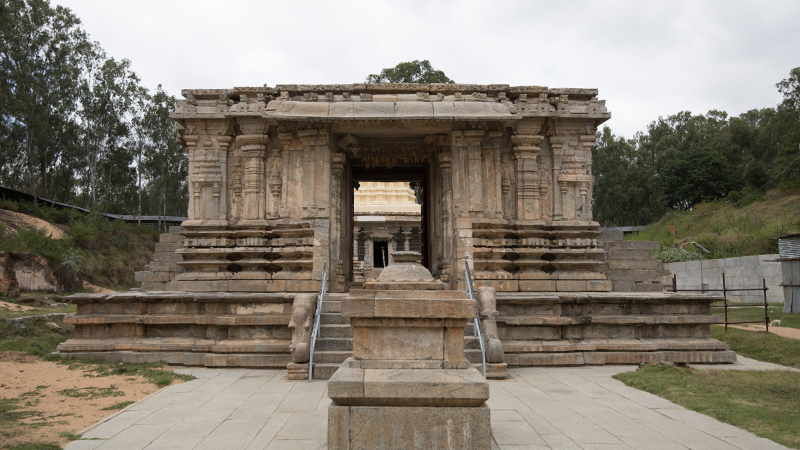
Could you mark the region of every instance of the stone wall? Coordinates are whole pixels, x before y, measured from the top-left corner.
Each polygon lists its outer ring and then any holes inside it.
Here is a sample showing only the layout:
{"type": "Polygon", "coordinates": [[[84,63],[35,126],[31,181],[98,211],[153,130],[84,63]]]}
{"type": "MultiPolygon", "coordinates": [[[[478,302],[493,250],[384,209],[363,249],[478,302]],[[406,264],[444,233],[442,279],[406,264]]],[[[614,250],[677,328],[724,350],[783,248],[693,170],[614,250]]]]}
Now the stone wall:
{"type": "MultiPolygon", "coordinates": [[[[722,273],[726,274],[726,288],[753,288],[762,287],[762,277],[768,286],[767,299],[769,303],[784,303],[783,291],[780,285],[782,278],[781,266],[778,254],[769,254],[732,258],[682,262],[664,264],[665,269],[671,273],[677,275],[677,289],[701,289],[701,265],[702,267],[702,282],[706,289],[722,289],[722,273]]],[[[763,302],[763,293],[759,291],[745,291],[728,293],[728,299],[733,302],[752,303],[763,302]]]]}
{"type": "Polygon", "coordinates": [[[623,232],[618,230],[605,230],[597,239],[599,245],[606,251],[596,258],[604,263],[595,270],[607,275],[612,284],[612,291],[631,292],[659,292],[663,291],[662,277],[665,273],[662,261],[653,259],[653,252],[659,249],[659,243],[651,241],[623,241],[623,232]]]}

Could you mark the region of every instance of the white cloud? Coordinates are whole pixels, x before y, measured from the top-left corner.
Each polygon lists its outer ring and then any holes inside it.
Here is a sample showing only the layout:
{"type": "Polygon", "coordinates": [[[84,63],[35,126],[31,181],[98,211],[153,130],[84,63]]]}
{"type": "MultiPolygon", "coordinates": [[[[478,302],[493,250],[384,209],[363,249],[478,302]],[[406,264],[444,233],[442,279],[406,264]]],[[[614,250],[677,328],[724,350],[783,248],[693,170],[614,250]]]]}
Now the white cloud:
{"type": "Polygon", "coordinates": [[[796,33],[800,3],[792,1],[751,2],[737,1],[571,1],[549,2],[507,1],[429,1],[380,2],[370,1],[155,1],[117,2],[82,0],[52,0],[74,10],[93,39],[99,41],[111,57],[130,59],[145,85],[152,89],[160,83],[176,97],[182,88],[220,88],[251,85],[295,83],[347,83],[363,81],[367,75],[407,60],[426,59],[458,82],[598,88],[614,117],[608,123],[616,133],[630,136],[657,118],[685,110],[700,114],[716,108],[735,115],[754,108],[773,107],[781,100],[774,84],[787,76],[791,68],[799,66],[800,33],[796,33]]]}

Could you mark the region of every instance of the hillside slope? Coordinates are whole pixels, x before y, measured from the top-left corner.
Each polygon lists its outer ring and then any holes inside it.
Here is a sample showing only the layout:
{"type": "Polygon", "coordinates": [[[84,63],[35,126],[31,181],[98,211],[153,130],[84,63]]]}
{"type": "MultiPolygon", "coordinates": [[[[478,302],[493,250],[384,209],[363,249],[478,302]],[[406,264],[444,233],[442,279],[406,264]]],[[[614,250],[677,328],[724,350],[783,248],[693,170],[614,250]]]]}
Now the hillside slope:
{"type": "Polygon", "coordinates": [[[46,207],[35,207],[29,204],[5,201],[0,203],[0,250],[6,251],[34,253],[45,258],[62,286],[67,291],[79,290],[84,282],[116,290],[129,288],[135,286],[134,273],[141,270],[152,258],[158,233],[147,226],[138,226],[119,221],[109,221],[97,213],[84,214],[68,210],[58,210],[46,207]]]}
{"type": "Polygon", "coordinates": [[[734,206],[722,200],[698,205],[691,211],[669,212],[657,222],[649,225],[643,231],[626,236],[626,240],[659,241],[662,248],[675,246],[696,251],[691,242],[697,242],[712,253],[705,258],[721,258],[778,253],[777,236],[800,232],[800,192],[791,192],[775,190],[759,196],[753,196],[734,206]],[[675,234],[668,232],[668,227],[673,225],[677,228],[675,234]]]}

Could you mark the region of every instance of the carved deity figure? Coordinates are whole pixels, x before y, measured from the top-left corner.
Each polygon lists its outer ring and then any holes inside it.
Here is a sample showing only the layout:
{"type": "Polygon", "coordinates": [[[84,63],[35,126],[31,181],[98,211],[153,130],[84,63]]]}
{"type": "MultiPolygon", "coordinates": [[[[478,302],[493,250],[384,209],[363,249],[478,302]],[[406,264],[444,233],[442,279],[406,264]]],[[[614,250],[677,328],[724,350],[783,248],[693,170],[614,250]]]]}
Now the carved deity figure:
{"type": "Polygon", "coordinates": [[[310,345],[310,335],[311,335],[316,304],[316,294],[298,294],[293,301],[291,316],[288,326],[292,331],[292,340],[290,346],[290,351],[293,357],[293,363],[305,363],[309,361],[310,345]]]}
{"type": "Polygon", "coordinates": [[[496,293],[494,288],[482,286],[476,289],[476,298],[479,307],[481,319],[481,325],[483,326],[486,336],[486,354],[487,362],[492,363],[503,363],[504,351],[500,339],[498,338],[496,320],[498,313],[496,309],[496,293]]]}

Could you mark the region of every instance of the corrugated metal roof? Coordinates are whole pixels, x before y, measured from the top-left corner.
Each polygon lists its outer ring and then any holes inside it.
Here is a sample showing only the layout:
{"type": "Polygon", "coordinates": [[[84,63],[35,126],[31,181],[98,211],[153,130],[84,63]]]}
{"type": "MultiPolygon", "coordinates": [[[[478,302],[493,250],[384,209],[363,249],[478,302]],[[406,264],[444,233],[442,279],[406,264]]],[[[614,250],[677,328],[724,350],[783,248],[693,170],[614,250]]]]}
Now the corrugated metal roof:
{"type": "Polygon", "coordinates": [[[783,236],[778,238],[779,252],[781,259],[800,259],[800,234],[791,234],[793,235],[783,236]]]}

